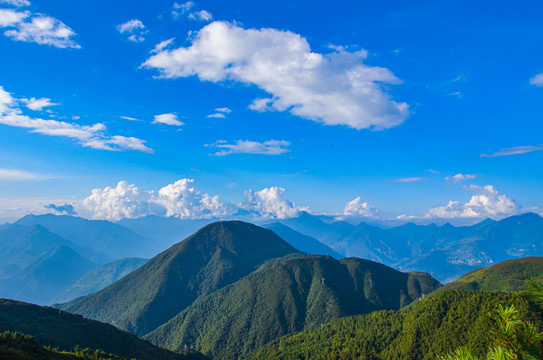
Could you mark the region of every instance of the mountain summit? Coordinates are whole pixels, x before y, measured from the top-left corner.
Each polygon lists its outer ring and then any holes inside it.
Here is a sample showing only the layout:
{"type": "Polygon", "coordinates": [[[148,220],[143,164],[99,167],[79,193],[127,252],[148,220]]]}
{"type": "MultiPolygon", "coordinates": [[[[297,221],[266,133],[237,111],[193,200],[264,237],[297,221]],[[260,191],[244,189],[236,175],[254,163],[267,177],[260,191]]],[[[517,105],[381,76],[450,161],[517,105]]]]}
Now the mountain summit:
{"type": "Polygon", "coordinates": [[[271,231],[251,224],[239,221],[221,221],[206,226],[185,240],[173,246],[150,260],[145,265],[101,291],[57,306],[62,309],[83,315],[89,318],[111,323],[118,327],[140,335],[146,334],[166,322],[186,308],[198,297],[209,294],[251,273],[267,260],[299,252],[271,231]]]}

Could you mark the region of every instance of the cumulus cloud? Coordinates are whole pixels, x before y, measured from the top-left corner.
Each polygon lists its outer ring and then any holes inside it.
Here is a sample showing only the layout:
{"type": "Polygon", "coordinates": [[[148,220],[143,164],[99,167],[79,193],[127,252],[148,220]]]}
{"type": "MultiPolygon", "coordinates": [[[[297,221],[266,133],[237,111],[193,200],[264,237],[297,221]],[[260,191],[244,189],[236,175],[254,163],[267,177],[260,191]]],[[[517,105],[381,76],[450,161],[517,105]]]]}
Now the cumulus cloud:
{"type": "Polygon", "coordinates": [[[540,73],[531,78],[529,81],[530,84],[533,85],[540,87],[542,87],[543,85],[543,73],[540,73]]]}
{"type": "Polygon", "coordinates": [[[445,182],[460,183],[466,181],[475,179],[477,176],[478,175],[468,174],[463,174],[459,173],[453,176],[449,176],[445,177],[445,182]]]}
{"type": "Polygon", "coordinates": [[[212,14],[205,10],[193,11],[196,6],[195,2],[189,1],[182,4],[174,3],[173,8],[171,14],[174,19],[187,18],[191,20],[200,21],[211,21],[213,17],[212,18],[212,14]]]}
{"type": "Polygon", "coordinates": [[[120,34],[124,34],[128,36],[127,39],[132,42],[143,42],[145,39],[145,35],[149,32],[145,28],[144,24],[140,20],[136,19],[133,19],[117,26],[117,29],[120,34]]]}
{"type": "Polygon", "coordinates": [[[77,215],[77,212],[75,211],[73,206],[68,204],[58,206],[54,204],[50,204],[43,206],[47,209],[52,210],[57,213],[60,214],[65,215],[69,215],[74,216],[72,215],[77,215]]]}
{"type": "Polygon", "coordinates": [[[448,219],[469,218],[491,218],[497,220],[520,213],[522,208],[513,200],[508,197],[504,194],[500,194],[496,188],[490,185],[480,186],[472,185],[466,188],[476,193],[467,203],[462,203],[458,201],[450,201],[447,205],[433,208],[429,210],[425,216],[427,218],[444,218],[448,219]]]}
{"type": "Polygon", "coordinates": [[[116,187],[107,187],[103,189],[93,189],[91,195],[84,200],[82,209],[91,213],[94,218],[99,219],[118,220],[122,218],[135,218],[150,215],[162,215],[184,219],[194,219],[227,218],[243,210],[258,218],[274,218],[281,219],[294,217],[298,215],[300,211],[310,211],[305,207],[300,207],[287,200],[283,199],[284,189],[279,187],[265,188],[259,191],[248,190],[244,192],[245,200],[241,203],[225,202],[221,201],[218,195],[211,195],[200,191],[195,187],[194,180],[185,178],[163,187],[157,191],[144,191],[124,181],[120,181],[116,187]]]}
{"type": "Polygon", "coordinates": [[[178,116],[172,113],[165,113],[167,114],[162,114],[154,116],[154,119],[152,123],[158,124],[158,123],[170,125],[175,126],[180,126],[184,125],[184,123],[178,119],[178,116]]]}
{"type": "Polygon", "coordinates": [[[482,154],[479,156],[484,157],[495,157],[512,155],[516,155],[534,152],[543,150],[543,144],[539,144],[541,145],[522,146],[507,148],[500,149],[500,150],[494,153],[490,154],[482,154]]]}
{"type": "Polygon", "coordinates": [[[4,169],[0,168],[0,181],[13,181],[36,180],[40,180],[52,178],[53,177],[49,176],[37,173],[31,172],[15,169],[4,169]]]}
{"type": "Polygon", "coordinates": [[[251,154],[278,155],[291,151],[286,147],[290,146],[290,142],[282,140],[270,140],[262,142],[258,142],[246,140],[238,140],[232,144],[228,144],[225,140],[220,140],[212,144],[206,144],[205,146],[225,149],[213,154],[216,156],[223,156],[236,153],[251,154]]]}
{"type": "Polygon", "coordinates": [[[135,218],[147,215],[149,214],[149,201],[151,193],[143,191],[134,185],[130,185],[125,181],[120,181],[116,187],[107,187],[103,189],[96,189],[92,190],[92,194],[83,201],[84,206],[93,213],[93,217],[97,219],[118,220],[122,218],[135,218]]]}
{"type": "Polygon", "coordinates": [[[28,108],[32,110],[38,111],[42,111],[44,107],[48,107],[60,105],[59,104],[51,102],[51,99],[47,98],[41,98],[37,99],[32,97],[33,98],[27,99],[21,99],[21,100],[25,105],[28,108]]]}
{"type": "Polygon", "coordinates": [[[269,187],[256,192],[252,190],[248,190],[244,192],[245,197],[245,201],[239,205],[239,208],[247,211],[254,212],[265,218],[273,218],[280,219],[297,217],[300,211],[308,211],[308,209],[304,207],[299,207],[289,201],[282,198],[285,191],[285,189],[280,187],[269,187]]]}
{"type": "Polygon", "coordinates": [[[399,178],[387,180],[388,182],[403,183],[413,183],[426,181],[428,179],[421,177],[409,177],[407,178],[399,178]]]}
{"type": "Polygon", "coordinates": [[[0,27],[9,27],[15,25],[20,22],[24,19],[31,15],[28,11],[21,12],[10,9],[0,9],[0,27]]]}
{"type": "Polygon", "coordinates": [[[357,216],[372,217],[377,215],[378,211],[374,207],[365,202],[362,203],[360,196],[347,203],[344,209],[344,215],[349,216],[357,216]]]}
{"type": "Polygon", "coordinates": [[[202,194],[193,186],[194,180],[190,179],[181,179],[160,189],[157,196],[151,200],[162,206],[166,209],[166,216],[171,216],[181,218],[214,218],[228,215],[232,213],[232,209],[228,206],[222,203],[217,195],[213,196],[206,194],[202,194]]]}
{"type": "Polygon", "coordinates": [[[312,52],[306,39],[295,33],[273,29],[245,29],[235,24],[216,21],[202,28],[191,41],[191,46],[163,50],[147,59],[142,66],[151,69],[157,69],[163,78],[175,78],[196,76],[203,81],[220,82],[230,80],[255,85],[271,96],[255,100],[249,108],[259,111],[288,111],[296,116],[330,125],[344,125],[358,129],[386,129],[402,124],[409,114],[408,104],[394,101],[385,91],[383,84],[401,84],[400,80],[388,69],[364,64],[367,54],[365,50],[349,51],[342,47],[336,47],[326,54],[312,52]]]}
{"type": "MultiPolygon", "coordinates": [[[[134,137],[127,137],[116,135],[112,136],[107,134],[105,124],[98,123],[91,125],[82,125],[54,120],[46,120],[39,118],[34,118],[23,114],[21,109],[17,106],[18,100],[12,96],[0,86],[0,124],[9,126],[25,128],[30,130],[30,132],[46,135],[71,138],[79,142],[82,146],[111,151],[130,150],[134,150],[146,152],[154,152],[145,145],[145,141],[134,137]]],[[[19,101],[25,103],[24,99],[19,101]]]]}
{"type": "MultiPolygon", "coordinates": [[[[41,14],[32,14],[29,12],[17,13],[22,18],[17,22],[2,26],[12,26],[16,28],[4,32],[4,35],[17,41],[32,42],[43,45],[48,45],[60,48],[74,48],[78,49],[82,47],[72,39],[76,34],[72,29],[59,20],[52,17],[41,14]]],[[[2,19],[5,15],[0,14],[0,26],[3,22],[2,19]]]]}

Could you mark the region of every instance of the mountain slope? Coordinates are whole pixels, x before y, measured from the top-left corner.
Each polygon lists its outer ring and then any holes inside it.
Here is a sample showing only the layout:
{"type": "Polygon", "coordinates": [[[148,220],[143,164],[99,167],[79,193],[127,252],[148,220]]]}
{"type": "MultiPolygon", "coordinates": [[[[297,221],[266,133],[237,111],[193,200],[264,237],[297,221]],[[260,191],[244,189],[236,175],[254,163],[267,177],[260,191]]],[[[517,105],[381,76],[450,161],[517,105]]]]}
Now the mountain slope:
{"type": "Polygon", "coordinates": [[[543,320],[531,310],[531,305],[523,295],[514,293],[459,291],[450,290],[439,292],[402,311],[381,311],[370,314],[337,319],[319,328],[302,332],[290,337],[283,337],[264,346],[245,358],[263,360],[280,359],[284,360],[325,359],[349,360],[354,359],[385,359],[432,360],[461,346],[466,346],[477,354],[484,356],[490,342],[488,331],[490,324],[488,313],[497,308],[499,304],[506,305],[513,304],[520,312],[522,318],[531,320],[542,327],[543,320]]]}
{"type": "Polygon", "coordinates": [[[79,297],[87,295],[100,290],[129,274],[146,263],[149,259],[133,258],[128,258],[115,261],[101,266],[86,273],[82,276],[74,283],[69,287],[64,290],[50,301],[56,303],[66,302],[79,297]]]}
{"type": "Polygon", "coordinates": [[[233,282],[250,273],[267,260],[299,252],[271,231],[251,224],[238,221],[226,221],[209,224],[190,237],[153,258],[141,267],[115,283],[98,292],[58,306],[59,308],[112,324],[140,335],[146,334],[169,320],[190,305],[197,297],[209,294],[233,282]]]}
{"type": "Polygon", "coordinates": [[[329,255],[337,259],[343,258],[343,256],[317,240],[311,237],[298,232],[278,222],[265,226],[267,229],[271,230],[294,247],[299,250],[308,254],[325,255],[329,255]]]}
{"type": "Polygon", "coordinates": [[[41,304],[50,302],[53,297],[58,293],[75,282],[77,279],[90,270],[96,267],[94,263],[82,257],[75,251],[65,246],[59,246],[44,253],[37,258],[35,262],[31,264],[24,270],[17,275],[14,279],[18,284],[15,298],[24,301],[41,304]]]}
{"type": "Polygon", "coordinates": [[[52,232],[64,238],[69,240],[78,247],[73,249],[78,251],[81,255],[90,259],[99,264],[104,264],[119,259],[130,257],[151,257],[163,249],[163,248],[149,239],[143,237],[120,225],[101,220],[89,220],[77,217],[64,215],[60,216],[48,214],[46,215],[28,215],[18,220],[16,223],[27,226],[40,225],[52,232]]]}
{"type": "Polygon", "coordinates": [[[298,332],[304,329],[314,328],[332,319],[348,315],[366,313],[380,309],[397,309],[438,288],[440,284],[429,275],[420,273],[402,273],[381,264],[356,258],[349,258],[338,261],[328,256],[310,255],[292,255],[284,258],[271,260],[254,272],[235,283],[198,300],[170,321],[145,337],[153,342],[171,349],[181,349],[186,344],[214,358],[227,359],[236,359],[281,336],[298,332]]]}
{"type": "Polygon", "coordinates": [[[527,257],[523,258],[505,261],[492,266],[479,269],[472,271],[453,282],[446,285],[443,289],[483,290],[488,291],[519,291],[528,289],[530,286],[530,280],[539,281],[543,280],[543,257],[527,257]]]}
{"type": "Polygon", "coordinates": [[[9,331],[22,333],[33,336],[40,345],[46,346],[57,347],[63,350],[72,350],[77,345],[83,348],[100,349],[108,353],[112,353],[127,358],[134,358],[143,360],[178,359],[193,359],[201,358],[196,354],[189,356],[181,354],[177,354],[156,347],[148,342],[144,341],[129,333],[119,330],[113,326],[54,309],[16,301],[0,299],[0,332],[9,331]]]}
{"type": "Polygon", "coordinates": [[[136,233],[153,240],[158,243],[167,248],[183,240],[213,221],[206,219],[181,219],[174,217],[163,217],[152,215],[146,217],[130,219],[127,218],[119,220],[118,224],[123,226],[131,230],[136,233]]]}

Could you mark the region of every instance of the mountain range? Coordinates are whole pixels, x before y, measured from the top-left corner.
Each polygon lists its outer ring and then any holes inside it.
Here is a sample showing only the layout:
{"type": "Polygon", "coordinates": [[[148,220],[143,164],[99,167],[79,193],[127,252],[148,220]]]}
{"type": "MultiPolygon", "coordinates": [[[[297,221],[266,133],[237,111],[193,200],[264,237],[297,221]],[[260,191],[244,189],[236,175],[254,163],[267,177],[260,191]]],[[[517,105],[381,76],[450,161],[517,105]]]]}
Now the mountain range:
{"type": "Polygon", "coordinates": [[[385,229],[362,222],[356,226],[342,221],[337,221],[329,223],[307,213],[302,213],[299,217],[279,221],[285,225],[304,234],[314,237],[343,256],[355,256],[381,262],[403,271],[426,271],[442,282],[452,281],[469,271],[513,258],[543,255],[543,220],[539,215],[532,213],[509,217],[499,221],[487,220],[471,226],[456,227],[449,224],[438,226],[434,224],[426,225],[417,225],[412,223],[385,229]]]}

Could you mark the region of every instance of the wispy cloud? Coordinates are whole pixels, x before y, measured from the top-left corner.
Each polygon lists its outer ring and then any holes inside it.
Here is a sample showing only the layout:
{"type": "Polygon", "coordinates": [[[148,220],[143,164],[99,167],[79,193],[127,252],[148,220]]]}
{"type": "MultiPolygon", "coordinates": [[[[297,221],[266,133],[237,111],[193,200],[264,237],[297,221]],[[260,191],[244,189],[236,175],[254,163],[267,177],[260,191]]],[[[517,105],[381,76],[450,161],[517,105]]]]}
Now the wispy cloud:
{"type": "Polygon", "coordinates": [[[387,182],[402,183],[413,183],[422,182],[427,180],[427,178],[419,177],[410,177],[406,178],[399,178],[386,180],[387,182]]]}
{"type": "Polygon", "coordinates": [[[453,176],[449,176],[445,177],[445,182],[460,183],[466,181],[475,179],[477,176],[478,175],[468,174],[463,174],[459,173],[453,176]]]}
{"type": "Polygon", "coordinates": [[[145,28],[144,24],[140,20],[136,19],[133,19],[117,26],[117,29],[120,34],[124,34],[128,36],[127,39],[132,42],[143,42],[145,39],[145,35],[149,32],[145,28]]]}
{"type": "Polygon", "coordinates": [[[245,140],[238,140],[232,144],[228,144],[225,140],[220,140],[212,144],[206,144],[205,147],[215,147],[225,149],[213,154],[216,156],[222,156],[239,153],[248,154],[278,155],[284,154],[289,151],[288,146],[290,146],[290,142],[282,140],[271,140],[260,142],[245,140]]]}
{"type": "Polygon", "coordinates": [[[43,110],[44,107],[48,107],[60,105],[60,104],[51,102],[51,99],[47,98],[41,98],[37,99],[32,97],[33,98],[27,99],[21,99],[21,102],[23,102],[27,108],[28,108],[32,110],[39,111],[43,110]]]}
{"type": "Polygon", "coordinates": [[[342,47],[334,47],[330,53],[323,54],[312,52],[306,39],[296,33],[274,29],[245,29],[234,23],[216,21],[206,26],[193,36],[191,46],[160,51],[145,61],[143,67],[158,70],[162,78],[175,78],[195,76],[202,81],[220,82],[231,80],[255,85],[268,93],[270,97],[255,99],[249,108],[256,111],[288,111],[296,116],[329,125],[344,125],[358,129],[386,129],[402,124],[409,114],[408,104],[395,102],[384,89],[383,84],[402,84],[400,80],[387,68],[363,64],[368,55],[365,50],[349,51],[342,47]]]}
{"type": "Polygon", "coordinates": [[[127,116],[120,116],[121,119],[132,121],[142,121],[139,119],[127,116]]]}
{"type": "Polygon", "coordinates": [[[224,107],[220,108],[215,108],[215,113],[210,114],[205,117],[209,118],[226,118],[226,115],[231,113],[233,111],[229,108],[227,107],[224,107]]]}
{"type": "Polygon", "coordinates": [[[530,84],[533,85],[540,87],[542,87],[543,85],[543,73],[540,73],[531,78],[529,81],[530,84]]]}
{"type": "Polygon", "coordinates": [[[211,13],[205,10],[193,10],[197,6],[193,1],[189,1],[182,4],[174,3],[173,8],[171,14],[174,19],[185,18],[196,21],[211,21],[213,17],[211,13]]]}
{"type": "Polygon", "coordinates": [[[145,145],[145,141],[134,137],[126,137],[118,135],[108,135],[106,126],[100,123],[96,123],[91,125],[82,125],[54,120],[47,120],[39,118],[34,118],[23,114],[21,109],[17,106],[18,100],[0,86],[0,124],[4,125],[29,129],[31,132],[45,135],[70,138],[78,141],[82,146],[111,151],[134,150],[145,152],[154,152],[145,145]]]}
{"type": "Polygon", "coordinates": [[[495,157],[512,155],[516,155],[534,152],[543,150],[543,144],[540,145],[522,146],[507,148],[500,149],[500,150],[494,153],[490,154],[482,154],[479,156],[484,157],[495,157]]]}
{"type": "Polygon", "coordinates": [[[177,115],[172,113],[165,113],[167,114],[162,114],[154,116],[154,119],[152,123],[157,124],[165,124],[173,126],[181,126],[185,124],[181,121],[180,121],[177,115]]]}
{"type": "MultiPolygon", "coordinates": [[[[16,41],[31,42],[44,45],[48,45],[59,48],[74,48],[78,49],[82,47],[73,40],[76,34],[72,29],[61,21],[53,17],[38,13],[33,13],[28,10],[22,11],[10,9],[0,9],[0,27],[12,28],[4,32],[4,35],[16,41]]],[[[1,2],[18,7],[25,6],[29,6],[30,2],[23,0],[4,0],[1,2]]]]}
{"type": "Polygon", "coordinates": [[[37,180],[41,180],[55,178],[52,176],[44,175],[38,173],[15,169],[4,169],[0,168],[0,181],[16,181],[37,180]]]}

